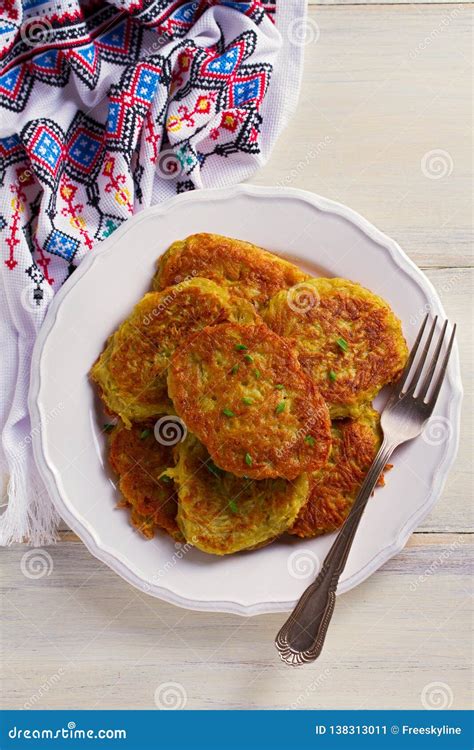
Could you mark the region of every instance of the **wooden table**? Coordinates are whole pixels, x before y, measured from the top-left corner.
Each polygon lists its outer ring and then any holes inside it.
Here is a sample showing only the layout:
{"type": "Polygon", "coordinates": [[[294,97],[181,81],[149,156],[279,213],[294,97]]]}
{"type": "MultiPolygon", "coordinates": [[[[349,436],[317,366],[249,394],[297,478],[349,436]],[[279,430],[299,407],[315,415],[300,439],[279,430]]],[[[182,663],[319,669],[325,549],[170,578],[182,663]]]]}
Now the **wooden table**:
{"type": "MultiPolygon", "coordinates": [[[[178,702],[190,708],[419,708],[431,702],[462,708],[470,706],[471,618],[468,563],[472,542],[472,424],[466,416],[458,459],[439,503],[402,552],[358,588],[340,598],[322,659],[305,669],[293,670],[281,666],[272,642],[283,616],[275,615],[250,618],[189,612],[157,601],[133,589],[92,556],[73,534],[65,530],[58,545],[49,549],[53,564],[52,573],[37,580],[25,578],[20,569],[25,547],[1,550],[4,596],[2,628],[5,672],[5,708],[155,708],[155,690],[173,697],[169,683],[178,683],[178,702]]],[[[470,254],[472,141],[469,103],[472,8],[467,4],[361,3],[343,0],[309,6],[314,41],[307,45],[303,84],[297,113],[276,146],[269,164],[251,181],[263,185],[285,184],[306,188],[349,205],[396,239],[435,285],[451,319],[458,322],[465,391],[465,415],[472,407],[472,347],[471,336],[472,258],[470,254]],[[432,161],[434,151],[441,150],[440,161],[432,161]]]]}

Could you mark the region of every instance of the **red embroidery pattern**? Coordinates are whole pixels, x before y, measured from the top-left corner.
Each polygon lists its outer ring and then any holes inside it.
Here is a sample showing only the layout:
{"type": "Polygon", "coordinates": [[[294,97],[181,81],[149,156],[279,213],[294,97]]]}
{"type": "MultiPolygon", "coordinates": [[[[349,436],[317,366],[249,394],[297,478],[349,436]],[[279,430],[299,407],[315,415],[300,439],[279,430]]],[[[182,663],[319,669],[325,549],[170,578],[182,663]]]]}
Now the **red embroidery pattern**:
{"type": "Polygon", "coordinates": [[[78,203],[74,204],[74,200],[77,190],[77,186],[73,184],[65,178],[62,178],[59,191],[67,206],[61,209],[62,216],[70,216],[70,222],[71,226],[79,231],[83,239],[84,243],[89,250],[93,248],[93,242],[86,229],[86,223],[84,218],[81,214],[84,208],[83,204],[78,203]]]}
{"type": "Polygon", "coordinates": [[[5,261],[5,265],[12,271],[18,263],[15,257],[15,249],[20,243],[19,235],[21,230],[20,221],[21,217],[21,213],[25,210],[26,196],[22,188],[17,184],[11,184],[10,189],[14,196],[11,203],[13,211],[11,221],[9,227],[9,234],[6,239],[6,243],[9,249],[9,257],[5,261]]]}
{"type": "Polygon", "coordinates": [[[54,278],[49,276],[48,265],[50,264],[51,258],[44,255],[43,251],[36,238],[36,237],[33,238],[34,243],[37,254],[36,263],[41,269],[45,279],[51,286],[54,284],[54,278]]]}
{"type": "Polygon", "coordinates": [[[232,132],[236,131],[237,127],[245,121],[246,111],[236,110],[224,111],[221,115],[221,120],[218,126],[210,131],[210,137],[216,141],[220,134],[222,129],[232,132]]]}
{"type": "Polygon", "coordinates": [[[114,175],[115,163],[114,157],[108,157],[105,161],[102,173],[105,176],[109,178],[109,180],[105,186],[105,192],[110,193],[115,189],[114,198],[118,204],[126,207],[130,213],[133,213],[133,207],[130,201],[130,192],[127,187],[123,187],[127,182],[127,178],[125,174],[120,174],[114,175]]]}
{"type": "Polygon", "coordinates": [[[146,141],[151,144],[153,151],[149,158],[150,158],[151,163],[155,164],[158,156],[159,150],[159,142],[161,138],[161,135],[155,127],[153,117],[150,110],[149,110],[146,116],[145,121],[146,141]]]}

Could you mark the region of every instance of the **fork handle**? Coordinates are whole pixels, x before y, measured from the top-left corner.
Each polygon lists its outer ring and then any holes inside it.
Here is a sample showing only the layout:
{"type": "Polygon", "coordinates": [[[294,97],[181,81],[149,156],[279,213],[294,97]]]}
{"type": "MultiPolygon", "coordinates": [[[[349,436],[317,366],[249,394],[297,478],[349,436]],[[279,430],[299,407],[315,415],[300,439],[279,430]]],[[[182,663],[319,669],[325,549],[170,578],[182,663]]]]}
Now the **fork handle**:
{"type": "Polygon", "coordinates": [[[277,635],[275,644],[283,661],[291,665],[296,666],[313,661],[320,655],[335,605],[336,591],[340,575],[344,568],[362,515],[382,471],[396,446],[384,440],[367,474],[349,514],[330,550],[315,581],[305,590],[292,613],[277,635]]]}

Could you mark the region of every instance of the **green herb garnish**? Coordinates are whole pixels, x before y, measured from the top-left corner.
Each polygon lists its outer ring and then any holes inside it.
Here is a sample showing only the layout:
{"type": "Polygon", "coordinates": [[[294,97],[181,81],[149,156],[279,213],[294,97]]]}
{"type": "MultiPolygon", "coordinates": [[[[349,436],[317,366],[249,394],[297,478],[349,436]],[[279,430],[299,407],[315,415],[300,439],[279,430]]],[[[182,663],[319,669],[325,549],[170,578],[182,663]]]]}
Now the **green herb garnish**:
{"type": "Polygon", "coordinates": [[[275,413],[278,414],[282,413],[284,411],[285,407],[285,402],[283,401],[278,403],[275,409],[275,413]]]}
{"type": "Polygon", "coordinates": [[[235,416],[234,412],[231,409],[225,408],[222,411],[222,413],[227,417],[233,417],[235,416]]]}
{"type": "Polygon", "coordinates": [[[276,386],[275,384],[275,389],[282,390],[284,389],[284,385],[282,384],[277,384],[276,386]]]}
{"type": "Polygon", "coordinates": [[[235,346],[235,350],[240,351],[246,350],[249,348],[245,345],[241,344],[236,344],[235,346]]]}
{"type": "Polygon", "coordinates": [[[236,502],[234,501],[236,500],[231,500],[228,505],[229,505],[230,510],[235,514],[238,513],[238,507],[236,502]]]}
{"type": "Polygon", "coordinates": [[[243,397],[242,400],[243,403],[247,405],[249,405],[253,404],[253,399],[249,397],[243,397]]]}
{"type": "Polygon", "coordinates": [[[209,472],[214,476],[219,478],[223,473],[223,470],[218,467],[210,458],[209,461],[206,463],[206,467],[209,472]]]}
{"type": "Polygon", "coordinates": [[[333,382],[336,381],[337,377],[337,373],[332,370],[330,370],[328,374],[329,379],[333,382]]]}
{"type": "Polygon", "coordinates": [[[237,373],[239,369],[240,366],[237,364],[231,368],[230,373],[233,375],[237,373]]]}
{"type": "Polygon", "coordinates": [[[172,482],[172,478],[169,476],[165,474],[166,475],[162,475],[160,478],[164,483],[168,483],[172,482]]]}
{"type": "Polygon", "coordinates": [[[339,337],[336,341],[337,345],[345,352],[347,352],[349,348],[349,344],[348,343],[343,337],[339,337]]]}
{"type": "Polygon", "coordinates": [[[244,357],[245,361],[249,362],[247,363],[252,363],[254,361],[252,356],[249,354],[245,354],[244,357]]]}
{"type": "Polygon", "coordinates": [[[312,447],[315,445],[315,440],[311,435],[307,435],[304,440],[305,440],[305,444],[306,443],[312,447]]]}
{"type": "Polygon", "coordinates": [[[144,429],[140,434],[139,436],[140,440],[144,440],[146,438],[151,434],[151,430],[149,429],[144,429]]]}
{"type": "Polygon", "coordinates": [[[253,373],[256,379],[259,379],[261,377],[261,373],[260,372],[258,369],[254,369],[253,373]]]}
{"type": "Polygon", "coordinates": [[[253,462],[251,455],[247,452],[245,455],[245,462],[248,466],[252,466],[253,462]]]}

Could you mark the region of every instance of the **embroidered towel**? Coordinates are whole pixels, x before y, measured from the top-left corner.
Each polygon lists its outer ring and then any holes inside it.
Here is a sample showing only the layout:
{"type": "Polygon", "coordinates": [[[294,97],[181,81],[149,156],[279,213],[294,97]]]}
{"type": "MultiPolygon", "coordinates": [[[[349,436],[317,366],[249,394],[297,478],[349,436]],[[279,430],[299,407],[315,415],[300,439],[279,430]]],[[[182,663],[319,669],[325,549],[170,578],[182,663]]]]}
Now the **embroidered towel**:
{"type": "Polygon", "coordinates": [[[132,214],[186,190],[224,186],[247,178],[264,163],[296,102],[301,70],[302,45],[300,29],[305,23],[305,0],[218,1],[145,0],[7,0],[0,12],[0,234],[3,257],[0,270],[2,375],[0,396],[1,468],[8,480],[0,523],[0,545],[23,540],[39,546],[53,541],[58,518],[35,467],[31,446],[32,437],[27,404],[32,347],[51,298],[85,256],[132,214]]]}

